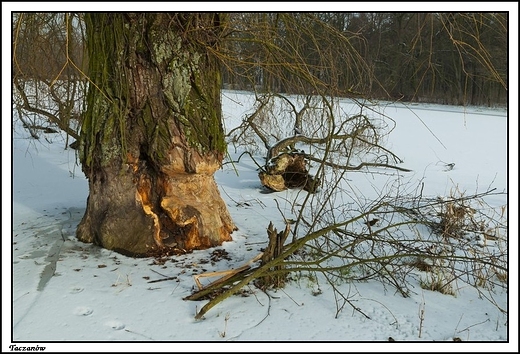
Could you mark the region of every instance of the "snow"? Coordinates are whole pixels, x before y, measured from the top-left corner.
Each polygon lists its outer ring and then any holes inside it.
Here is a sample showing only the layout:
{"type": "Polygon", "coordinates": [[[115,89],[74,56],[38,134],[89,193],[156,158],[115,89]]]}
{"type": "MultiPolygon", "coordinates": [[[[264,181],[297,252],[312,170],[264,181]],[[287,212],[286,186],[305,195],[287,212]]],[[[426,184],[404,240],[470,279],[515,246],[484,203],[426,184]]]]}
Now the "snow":
{"type": "MultiPolygon", "coordinates": [[[[65,149],[63,134],[48,134],[36,142],[13,120],[12,151],[12,230],[3,225],[4,236],[12,232],[12,238],[3,237],[3,315],[2,350],[7,351],[26,346],[45,347],[47,351],[297,351],[436,351],[455,350],[488,351],[518,351],[516,253],[510,257],[509,291],[496,289],[492,299],[509,313],[502,313],[472,287],[461,286],[454,297],[422,289],[417,284],[407,299],[394,289],[375,280],[364,282],[345,282],[338,285],[361,312],[346,305],[340,312],[330,284],[303,276],[294,278],[285,288],[265,293],[253,286],[246,287],[244,296],[232,296],[209,311],[202,320],[195,320],[194,315],[207,301],[183,301],[194,290],[193,274],[236,268],[253,258],[267,243],[266,228],[271,220],[280,229],[284,226],[275,199],[286,217],[293,217],[291,203],[304,194],[298,191],[263,194],[255,163],[245,154],[238,163],[226,164],[214,175],[238,229],[231,240],[218,247],[226,257],[216,257],[212,249],[175,257],[163,263],[148,259],[134,259],[75,240],[75,229],[85,210],[88,185],[71,149],[65,149]],[[390,337],[398,341],[415,342],[387,344],[390,337]],[[452,343],[456,336],[463,343],[452,343]]],[[[414,172],[399,174],[406,185],[424,184],[424,196],[447,196],[454,187],[469,194],[483,192],[491,188],[508,193],[508,163],[513,162],[508,145],[508,112],[504,109],[426,105],[408,105],[380,102],[375,107],[397,123],[385,146],[404,159],[402,166],[414,172]],[[446,169],[449,163],[455,163],[453,170],[446,169]]],[[[247,93],[226,91],[222,97],[226,130],[235,127],[251,109],[252,99],[247,93]]],[[[361,186],[368,197],[375,184],[382,188],[395,178],[395,174],[378,175],[370,173],[357,172],[348,174],[349,184],[361,186]]],[[[494,207],[508,204],[507,195],[502,194],[487,200],[494,207]]],[[[3,218],[10,209],[4,193],[3,218]]],[[[230,156],[236,160],[240,154],[230,147],[230,156]]],[[[509,245],[517,246],[516,233],[509,245]]],[[[214,279],[200,278],[205,284],[214,279]]]]}

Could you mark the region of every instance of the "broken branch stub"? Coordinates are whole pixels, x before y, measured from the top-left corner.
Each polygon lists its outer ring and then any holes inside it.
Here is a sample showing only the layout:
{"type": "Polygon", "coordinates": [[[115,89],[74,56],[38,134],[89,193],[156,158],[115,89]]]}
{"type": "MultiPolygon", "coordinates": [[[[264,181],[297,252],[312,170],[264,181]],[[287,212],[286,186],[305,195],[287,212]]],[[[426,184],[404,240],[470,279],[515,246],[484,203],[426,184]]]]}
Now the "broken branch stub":
{"type": "MultiPolygon", "coordinates": [[[[287,223],[284,231],[278,233],[276,227],[275,229],[271,221],[267,230],[269,241],[267,248],[264,251],[261,260],[261,265],[264,265],[279,257],[283,252],[283,247],[290,231],[290,225],[287,223]]],[[[259,279],[259,286],[264,289],[273,286],[278,288],[284,285],[286,278],[286,273],[282,272],[277,272],[284,268],[284,264],[279,264],[270,269],[270,273],[273,272],[275,273],[263,277],[259,279]]]]}

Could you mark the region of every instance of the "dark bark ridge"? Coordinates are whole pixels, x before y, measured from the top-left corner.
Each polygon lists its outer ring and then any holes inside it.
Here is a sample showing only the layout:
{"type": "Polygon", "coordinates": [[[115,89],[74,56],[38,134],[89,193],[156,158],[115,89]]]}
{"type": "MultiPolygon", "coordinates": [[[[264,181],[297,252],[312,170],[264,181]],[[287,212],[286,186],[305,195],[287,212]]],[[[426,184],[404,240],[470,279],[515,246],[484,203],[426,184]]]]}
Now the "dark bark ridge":
{"type": "Polygon", "coordinates": [[[186,251],[215,246],[232,239],[230,235],[235,228],[212,175],[220,166],[225,149],[224,133],[221,122],[220,79],[216,61],[198,41],[201,36],[185,37],[185,31],[193,31],[195,19],[199,18],[198,26],[213,19],[211,14],[190,16],[162,14],[91,14],[87,19],[89,42],[91,84],[88,96],[88,108],[82,128],[80,155],[83,169],[89,180],[90,193],[86,213],[77,230],[79,240],[96,243],[106,248],[137,255],[157,254],[159,249],[169,253],[173,250],[186,251]]]}

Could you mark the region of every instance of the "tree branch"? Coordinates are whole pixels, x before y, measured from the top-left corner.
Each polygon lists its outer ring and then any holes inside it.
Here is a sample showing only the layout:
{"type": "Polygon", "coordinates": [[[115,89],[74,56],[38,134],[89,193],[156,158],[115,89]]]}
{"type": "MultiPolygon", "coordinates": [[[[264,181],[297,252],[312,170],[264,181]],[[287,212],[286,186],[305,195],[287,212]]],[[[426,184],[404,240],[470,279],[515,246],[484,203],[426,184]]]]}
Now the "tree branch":
{"type": "MultiPolygon", "coordinates": [[[[332,139],[343,140],[354,137],[349,134],[340,135],[332,134],[323,138],[312,138],[301,135],[292,136],[281,140],[268,150],[267,161],[271,160],[274,157],[279,155],[282,150],[296,143],[317,144],[325,144],[332,139]]],[[[390,168],[406,172],[411,172],[411,170],[387,164],[363,162],[357,166],[349,166],[337,164],[327,161],[322,160],[306,153],[305,157],[309,160],[320,163],[322,163],[333,168],[349,170],[359,170],[363,167],[379,167],[390,168]]],[[[365,142],[367,141],[361,140],[365,142]]],[[[389,150],[383,149],[387,151],[389,150]]]]}
{"type": "Polygon", "coordinates": [[[74,131],[70,126],[63,124],[62,120],[58,117],[44,110],[31,106],[28,98],[22,87],[20,86],[19,82],[15,82],[15,85],[23,101],[23,105],[20,107],[30,112],[35,113],[41,115],[45,117],[50,121],[58,125],[59,128],[64,131],[69,135],[78,140],[80,138],[79,134],[74,131]]]}

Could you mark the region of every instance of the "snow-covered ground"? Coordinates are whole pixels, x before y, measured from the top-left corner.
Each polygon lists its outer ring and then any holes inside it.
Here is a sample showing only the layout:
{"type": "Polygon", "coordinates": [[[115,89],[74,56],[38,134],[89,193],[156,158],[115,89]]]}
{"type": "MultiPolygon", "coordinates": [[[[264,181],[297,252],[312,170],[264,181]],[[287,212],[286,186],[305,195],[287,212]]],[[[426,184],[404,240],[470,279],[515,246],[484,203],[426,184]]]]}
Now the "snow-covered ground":
{"type": "MultiPolygon", "coordinates": [[[[12,209],[7,198],[9,186],[4,185],[2,257],[3,261],[2,350],[7,351],[27,346],[45,348],[49,351],[380,351],[510,351],[518,348],[517,329],[517,234],[510,234],[510,280],[508,292],[498,289],[492,295],[498,305],[509,311],[506,315],[469,285],[459,288],[454,296],[423,290],[417,283],[410,297],[404,298],[393,289],[376,281],[343,283],[338,286],[366,316],[348,306],[338,313],[336,300],[329,284],[319,285],[304,277],[291,282],[284,288],[267,294],[252,286],[248,288],[248,296],[232,296],[212,309],[199,321],[193,317],[206,301],[183,301],[194,290],[193,274],[239,267],[266,246],[266,228],[271,220],[280,229],[284,225],[274,199],[284,213],[290,214],[290,201],[297,197],[298,191],[264,194],[258,179],[256,166],[248,156],[243,156],[238,163],[225,165],[215,177],[238,229],[233,235],[234,240],[214,249],[198,251],[163,262],[152,259],[134,259],[75,240],[75,229],[85,210],[89,185],[76,162],[74,150],[66,149],[61,134],[51,134],[34,141],[18,124],[13,124],[12,155],[12,209]],[[388,343],[389,338],[417,344],[388,343]],[[12,213],[12,227],[8,228],[9,209],[12,213]],[[458,337],[463,343],[452,343],[458,337]]],[[[423,194],[432,197],[449,194],[453,187],[471,194],[493,189],[508,192],[508,164],[517,158],[508,151],[508,112],[504,109],[493,109],[429,105],[404,105],[380,103],[379,109],[397,123],[385,146],[404,159],[402,166],[414,171],[405,175],[409,184],[424,182],[423,194]],[[455,169],[446,170],[446,163],[455,163],[455,169]]],[[[226,130],[234,127],[250,109],[251,100],[247,94],[227,91],[222,97],[226,130]]],[[[373,175],[356,171],[348,176],[351,184],[364,183],[373,175]]],[[[488,202],[497,207],[508,203],[507,194],[502,194],[488,202]]],[[[8,157],[4,152],[3,167],[7,176],[8,157]]],[[[509,165],[509,172],[517,172],[516,166],[509,165]]],[[[237,158],[239,154],[230,149],[231,157],[237,158]]],[[[509,182],[518,185],[516,174],[509,182]]]]}

